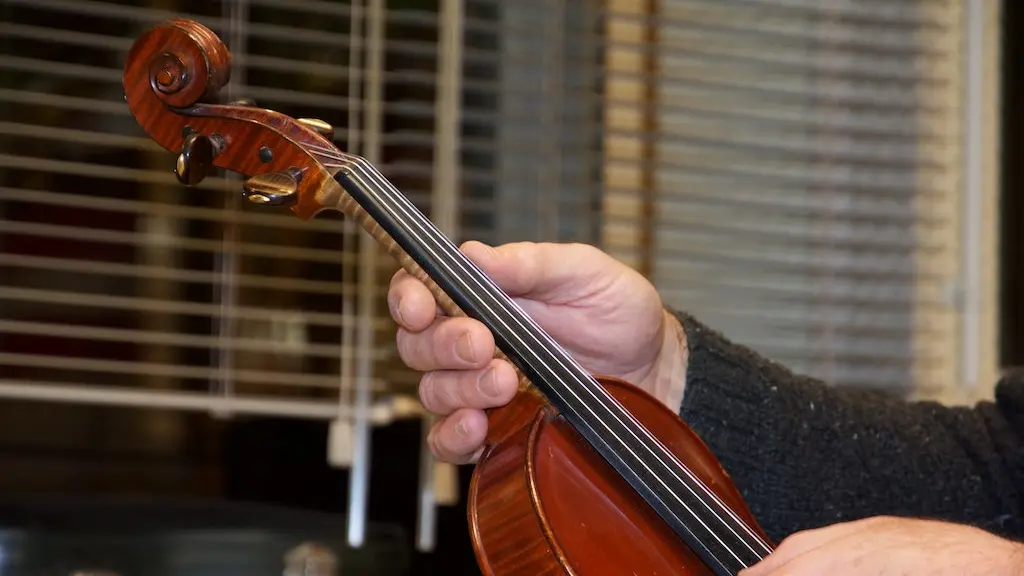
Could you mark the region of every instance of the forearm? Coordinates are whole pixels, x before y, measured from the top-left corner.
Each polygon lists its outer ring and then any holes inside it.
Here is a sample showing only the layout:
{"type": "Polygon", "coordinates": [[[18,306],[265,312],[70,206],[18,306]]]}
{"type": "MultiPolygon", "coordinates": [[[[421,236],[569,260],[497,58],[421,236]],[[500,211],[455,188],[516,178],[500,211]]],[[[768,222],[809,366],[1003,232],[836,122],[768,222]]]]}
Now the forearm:
{"type": "Polygon", "coordinates": [[[685,331],[688,357],[681,415],[718,456],[751,505],[752,510],[774,539],[799,530],[872,515],[926,516],[973,524],[1012,536],[1022,535],[1020,493],[1017,488],[1024,480],[1024,458],[1019,433],[1003,412],[1023,395],[1015,389],[1002,390],[999,403],[968,408],[948,408],[932,403],[907,403],[881,394],[832,388],[816,380],[795,375],[720,336],[686,315],[678,315],[685,331]]]}

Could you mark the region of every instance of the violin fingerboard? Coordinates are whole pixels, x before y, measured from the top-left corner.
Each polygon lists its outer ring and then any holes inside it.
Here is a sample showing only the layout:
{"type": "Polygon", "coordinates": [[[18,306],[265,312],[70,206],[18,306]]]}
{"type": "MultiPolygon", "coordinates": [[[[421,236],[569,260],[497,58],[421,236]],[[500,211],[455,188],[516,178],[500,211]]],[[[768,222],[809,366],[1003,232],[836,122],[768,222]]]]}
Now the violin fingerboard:
{"type": "MultiPolygon", "coordinates": [[[[415,261],[410,255],[405,252],[383,227],[379,225],[365,209],[333,179],[325,179],[318,194],[318,201],[325,207],[339,211],[353,219],[379,244],[384,247],[387,251],[407,273],[424,283],[435,299],[439,307],[450,317],[466,316],[465,312],[457,305],[415,261]]],[[[522,391],[533,388],[532,383],[514,363],[500,350],[495,348],[495,357],[509,362],[519,377],[519,390],[522,391]]]]}

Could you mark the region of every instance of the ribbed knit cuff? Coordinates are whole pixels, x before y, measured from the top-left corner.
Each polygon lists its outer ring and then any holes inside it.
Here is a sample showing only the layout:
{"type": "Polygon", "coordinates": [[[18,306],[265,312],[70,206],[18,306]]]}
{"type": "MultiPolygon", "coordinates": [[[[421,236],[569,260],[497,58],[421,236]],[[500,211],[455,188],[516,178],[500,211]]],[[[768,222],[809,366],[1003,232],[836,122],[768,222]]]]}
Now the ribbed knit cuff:
{"type": "Polygon", "coordinates": [[[770,522],[765,527],[772,539],[780,537],[785,533],[779,529],[801,505],[778,497],[792,493],[794,487],[786,485],[793,468],[792,434],[793,404],[801,401],[799,392],[792,388],[779,389],[778,382],[792,383],[803,380],[795,377],[783,367],[767,360],[750,349],[727,340],[723,335],[684,313],[674,312],[685,332],[688,355],[685,386],[679,412],[682,418],[706,444],[743,494],[755,515],[770,522]],[[787,415],[792,421],[779,420],[787,415]],[[777,524],[774,519],[785,519],[777,524]]]}
{"type": "Polygon", "coordinates": [[[1021,511],[1024,476],[1024,381],[1009,375],[996,388],[996,402],[984,402],[972,407],[948,407],[932,402],[906,402],[885,392],[831,387],[814,378],[799,375],[722,336],[684,313],[674,313],[684,329],[688,353],[685,387],[679,413],[718,458],[771,538],[777,541],[793,531],[879,514],[944,518],[1010,534],[1024,534],[1021,511]]]}
{"type": "Polygon", "coordinates": [[[683,399],[679,409],[680,415],[687,421],[702,427],[716,422],[735,426],[737,416],[750,415],[751,410],[764,409],[771,390],[763,373],[767,362],[749,349],[728,341],[720,333],[709,328],[684,312],[672,311],[683,327],[688,351],[688,364],[686,370],[686,382],[683,399]]]}

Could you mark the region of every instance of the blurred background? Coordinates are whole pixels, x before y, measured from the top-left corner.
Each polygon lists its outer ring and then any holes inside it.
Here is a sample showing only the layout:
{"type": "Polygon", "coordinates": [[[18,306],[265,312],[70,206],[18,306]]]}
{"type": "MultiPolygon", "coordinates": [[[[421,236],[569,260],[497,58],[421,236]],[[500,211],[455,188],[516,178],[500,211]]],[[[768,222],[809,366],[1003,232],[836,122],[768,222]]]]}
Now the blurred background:
{"type": "Polygon", "coordinates": [[[127,49],[146,28],[172,17],[194,18],[221,35],[235,59],[226,99],[248,98],[291,116],[319,118],[333,125],[338,147],[367,157],[454,239],[576,241],[595,244],[647,275],[670,303],[781,363],[839,386],[879,389],[901,396],[967,404],[988,398],[1001,371],[1024,363],[1020,170],[1020,43],[1007,32],[1022,25],[1020,4],[990,0],[140,0],[0,0],[0,574],[70,574],[77,570],[107,570],[117,574],[458,574],[478,574],[466,528],[465,494],[472,469],[436,465],[422,447],[427,422],[415,401],[418,376],[399,365],[384,297],[395,263],[342,218],[330,214],[305,223],[285,212],[242,204],[239,177],[221,172],[192,190],[176,183],[172,155],[150,142],[125,107],[120,83],[127,49]]]}

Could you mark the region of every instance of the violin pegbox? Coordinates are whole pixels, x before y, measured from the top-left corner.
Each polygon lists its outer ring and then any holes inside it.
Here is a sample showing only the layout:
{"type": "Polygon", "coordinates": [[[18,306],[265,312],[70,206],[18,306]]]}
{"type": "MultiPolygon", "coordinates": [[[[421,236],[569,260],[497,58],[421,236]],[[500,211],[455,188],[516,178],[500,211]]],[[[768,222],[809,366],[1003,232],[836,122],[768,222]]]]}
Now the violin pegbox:
{"type": "Polygon", "coordinates": [[[173,171],[179,182],[189,186],[197,186],[218,167],[238,173],[247,178],[241,192],[250,202],[271,206],[288,206],[301,218],[311,218],[324,207],[324,199],[336,193],[338,186],[333,180],[334,173],[347,162],[346,156],[332,144],[334,128],[323,120],[312,118],[293,118],[275,111],[258,107],[254,99],[242,98],[220,105],[219,92],[230,79],[231,52],[212,31],[195,21],[178,19],[157,25],[140,35],[129,51],[123,78],[125,101],[136,120],[155,142],[177,155],[173,171]]]}
{"type": "Polygon", "coordinates": [[[181,150],[175,163],[174,172],[179,182],[188,186],[194,186],[198,184],[210,174],[214,166],[213,162],[215,157],[225,148],[224,139],[218,134],[207,135],[195,132],[191,127],[186,126],[181,150]]]}
{"type": "Polygon", "coordinates": [[[277,206],[289,204],[297,199],[299,185],[302,178],[302,172],[294,167],[285,171],[260,174],[249,177],[243,185],[243,196],[251,202],[256,204],[277,206]]]}

